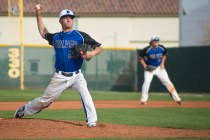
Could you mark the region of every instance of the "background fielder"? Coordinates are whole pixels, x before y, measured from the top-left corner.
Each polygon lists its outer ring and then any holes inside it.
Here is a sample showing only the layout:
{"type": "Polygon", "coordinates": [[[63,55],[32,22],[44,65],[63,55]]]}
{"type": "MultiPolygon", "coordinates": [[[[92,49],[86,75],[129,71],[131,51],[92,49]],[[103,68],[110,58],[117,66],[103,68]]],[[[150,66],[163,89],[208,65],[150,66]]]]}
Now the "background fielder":
{"type": "Polygon", "coordinates": [[[146,47],[140,52],[139,57],[139,61],[142,65],[144,69],[144,82],[142,87],[142,91],[141,104],[146,105],[148,99],[148,95],[150,84],[152,80],[154,75],[156,75],[159,79],[164,86],[165,84],[165,86],[174,100],[175,101],[179,104],[180,104],[181,106],[182,102],[174,86],[170,80],[164,66],[166,58],[167,53],[168,53],[165,47],[164,46],[159,44],[159,38],[155,36],[154,36],[151,38],[150,45],[146,47]]]}
{"type": "Polygon", "coordinates": [[[61,95],[65,89],[70,88],[80,93],[80,94],[86,117],[87,126],[96,126],[97,116],[95,108],[93,103],[92,98],[88,90],[86,81],[83,75],[80,70],[84,59],[90,60],[93,56],[98,55],[102,50],[100,46],[101,44],[97,42],[93,39],[87,34],[73,29],[73,18],[75,17],[72,11],[67,9],[62,11],[59,16],[59,21],[62,27],[62,31],[54,34],[49,33],[47,29],[44,25],[42,21],[41,14],[42,7],[36,5],[36,14],[38,27],[40,34],[44,39],[48,40],[49,44],[53,46],[55,51],[55,73],[43,96],[35,99],[29,102],[22,107],[17,110],[15,114],[15,118],[20,118],[26,116],[35,114],[39,112],[43,109],[47,107],[61,95]],[[87,44],[91,46],[94,50],[85,54],[81,53],[81,57],[76,57],[75,50],[75,45],[79,45],[82,44],[87,44]]]}

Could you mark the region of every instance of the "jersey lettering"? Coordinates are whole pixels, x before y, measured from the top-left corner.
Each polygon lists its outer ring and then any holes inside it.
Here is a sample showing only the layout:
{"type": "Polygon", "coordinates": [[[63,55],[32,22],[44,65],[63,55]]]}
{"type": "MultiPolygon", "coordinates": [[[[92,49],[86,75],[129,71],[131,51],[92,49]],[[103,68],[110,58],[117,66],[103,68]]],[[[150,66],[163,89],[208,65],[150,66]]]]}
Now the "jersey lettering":
{"type": "Polygon", "coordinates": [[[70,40],[56,40],[55,43],[55,47],[58,48],[73,48],[75,44],[78,44],[78,41],[70,40]]]}
{"type": "Polygon", "coordinates": [[[148,56],[150,57],[148,58],[152,59],[156,59],[155,54],[152,54],[148,56]]]}
{"type": "Polygon", "coordinates": [[[164,46],[161,45],[156,48],[152,48],[154,47],[149,46],[145,48],[140,52],[139,57],[140,59],[144,59],[144,60],[147,65],[158,66],[161,64],[163,55],[167,55],[167,51],[164,46]]]}
{"type": "Polygon", "coordinates": [[[157,60],[158,59],[162,58],[163,54],[161,53],[157,54],[156,55],[157,60]]]}
{"type": "Polygon", "coordinates": [[[72,59],[76,57],[75,56],[74,50],[68,50],[68,59],[72,59]]]}
{"type": "Polygon", "coordinates": [[[75,57],[75,52],[74,45],[76,44],[80,45],[81,44],[86,44],[90,45],[94,50],[96,46],[97,47],[101,45],[93,39],[87,34],[86,33],[75,30],[73,30],[69,32],[62,32],[53,34],[49,33],[45,34],[45,39],[48,40],[49,44],[53,46],[55,51],[55,69],[66,72],[73,72],[78,70],[81,69],[83,62],[84,59],[80,57],[75,57]]]}

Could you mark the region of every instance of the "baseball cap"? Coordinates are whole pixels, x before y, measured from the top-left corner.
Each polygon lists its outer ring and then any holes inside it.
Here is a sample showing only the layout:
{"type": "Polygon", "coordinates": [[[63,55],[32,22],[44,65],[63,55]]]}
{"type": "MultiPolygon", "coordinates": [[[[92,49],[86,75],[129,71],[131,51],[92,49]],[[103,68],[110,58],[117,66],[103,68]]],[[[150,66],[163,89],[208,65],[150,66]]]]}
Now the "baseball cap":
{"type": "Polygon", "coordinates": [[[151,41],[160,41],[159,37],[155,36],[154,35],[151,39],[151,41]]]}
{"type": "Polygon", "coordinates": [[[64,9],[66,10],[62,10],[60,13],[59,18],[60,19],[65,16],[71,16],[72,18],[76,18],[75,17],[72,11],[68,9],[64,9]]]}

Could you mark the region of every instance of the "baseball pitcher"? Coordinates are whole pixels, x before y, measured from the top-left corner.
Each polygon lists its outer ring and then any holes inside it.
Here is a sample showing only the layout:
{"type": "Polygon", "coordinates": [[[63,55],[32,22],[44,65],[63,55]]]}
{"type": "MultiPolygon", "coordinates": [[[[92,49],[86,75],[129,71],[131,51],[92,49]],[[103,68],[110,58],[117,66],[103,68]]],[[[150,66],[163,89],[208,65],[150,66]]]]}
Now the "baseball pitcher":
{"type": "Polygon", "coordinates": [[[80,93],[81,98],[84,109],[86,116],[86,123],[88,127],[92,127],[96,126],[97,116],[93,101],[91,96],[88,90],[86,81],[81,71],[81,67],[83,63],[84,59],[89,60],[94,56],[99,55],[102,51],[101,44],[94,40],[87,34],[83,32],[77,30],[73,30],[73,24],[75,16],[72,11],[68,9],[62,10],[59,16],[59,23],[61,24],[62,30],[61,32],[53,33],[49,33],[47,29],[43,23],[41,15],[42,7],[38,4],[35,9],[36,9],[36,14],[38,29],[41,36],[49,42],[49,44],[53,46],[55,53],[55,73],[44,93],[42,96],[37,98],[32,101],[30,101],[16,111],[15,118],[22,118],[22,117],[35,114],[41,111],[52,103],[62,94],[65,89],[70,88],[80,93]]]}
{"type": "Polygon", "coordinates": [[[162,45],[159,44],[159,38],[155,36],[154,36],[151,38],[150,45],[146,47],[140,52],[139,57],[139,61],[142,65],[144,69],[144,82],[142,87],[142,91],[141,104],[143,105],[147,105],[149,87],[154,75],[156,75],[159,79],[164,86],[165,84],[165,86],[174,100],[175,101],[180,105],[182,104],[182,102],[174,86],[170,80],[168,75],[165,69],[164,65],[166,60],[167,52],[166,48],[162,45]]]}

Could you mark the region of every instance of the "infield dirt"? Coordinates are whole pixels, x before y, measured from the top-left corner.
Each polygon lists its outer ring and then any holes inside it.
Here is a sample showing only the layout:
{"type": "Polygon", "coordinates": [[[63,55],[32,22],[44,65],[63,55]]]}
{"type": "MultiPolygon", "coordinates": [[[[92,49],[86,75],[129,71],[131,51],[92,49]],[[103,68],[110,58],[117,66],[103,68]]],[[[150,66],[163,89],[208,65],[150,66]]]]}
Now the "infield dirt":
{"type": "MultiPolygon", "coordinates": [[[[184,102],[181,106],[176,103],[172,101],[149,101],[147,105],[146,106],[142,105],[141,106],[139,101],[95,101],[94,103],[97,109],[98,108],[146,108],[144,107],[153,108],[172,108],[170,107],[176,108],[174,107],[183,108],[210,108],[210,102],[189,102],[184,102]]],[[[48,108],[46,109],[50,110],[67,109],[80,109],[82,108],[82,104],[81,101],[56,101],[48,108]]],[[[0,111],[17,110],[19,106],[20,107],[26,103],[24,102],[0,102],[0,111]]]]}
{"type": "MultiPolygon", "coordinates": [[[[179,129],[170,128],[148,127],[133,126],[112,124],[99,123],[97,127],[91,128],[86,127],[84,122],[71,121],[63,120],[35,119],[6,119],[0,118],[0,138],[20,138],[24,139],[33,138],[100,138],[104,137],[105,138],[141,138],[168,138],[181,137],[206,138],[210,138],[210,130],[201,130],[179,129]]],[[[168,107],[191,108],[210,108],[210,102],[186,102],[181,106],[180,106],[173,102],[163,101],[150,101],[147,106],[140,105],[138,101],[95,101],[96,108],[141,108],[145,107],[152,108],[164,107],[164,108],[168,107]]],[[[51,105],[48,109],[81,109],[82,105],[80,101],[57,101],[51,105]]],[[[25,102],[0,102],[0,111],[9,110],[16,110],[18,106],[22,106],[25,102]]]]}

